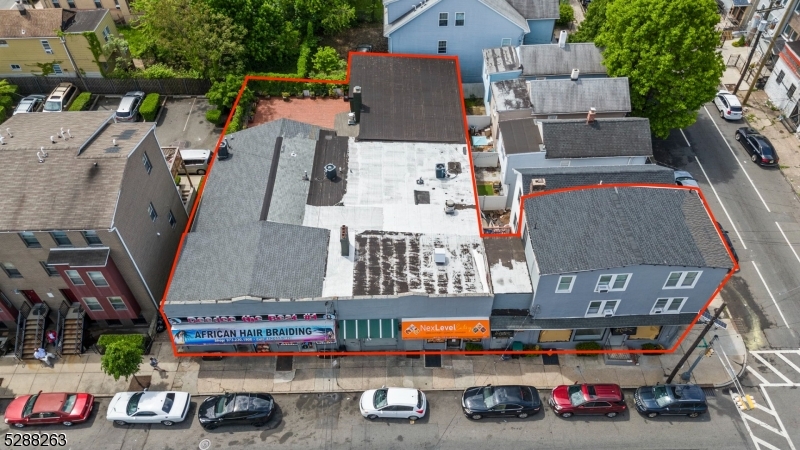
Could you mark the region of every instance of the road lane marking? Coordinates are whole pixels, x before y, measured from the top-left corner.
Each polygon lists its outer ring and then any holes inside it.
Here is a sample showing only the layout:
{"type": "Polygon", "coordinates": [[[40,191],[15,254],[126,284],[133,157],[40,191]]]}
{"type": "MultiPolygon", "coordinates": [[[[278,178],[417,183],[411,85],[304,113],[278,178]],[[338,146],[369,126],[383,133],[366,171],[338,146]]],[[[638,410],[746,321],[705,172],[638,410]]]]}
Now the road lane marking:
{"type": "Polygon", "coordinates": [[[688,147],[691,147],[691,145],[688,140],[683,130],[684,129],[679,129],[684,138],[686,142],[688,147]]]}
{"type": "Polygon", "coordinates": [[[783,353],[777,353],[777,356],[781,358],[784,362],[795,370],[799,375],[800,373],[800,367],[799,367],[787,358],[785,357],[783,353]]]}
{"type": "Polygon", "coordinates": [[[791,243],[777,221],[775,223],[782,235],[786,241],[789,247],[792,251],[799,263],[800,261],[800,257],[793,247],[791,243]]]}
{"type": "MultiPolygon", "coordinates": [[[[754,353],[752,355],[768,368],[774,373],[784,380],[785,383],[791,384],[793,382],[789,378],[784,375],[765,359],[758,354],[754,353]]],[[[768,384],[767,382],[763,384],[768,384]]]]}
{"type": "Polygon", "coordinates": [[[770,384],[769,381],[754,369],[750,366],[749,365],[745,367],[749,372],[760,380],[762,384],[770,384]]]}
{"type": "Polygon", "coordinates": [[[185,132],[187,127],[188,127],[188,123],[191,117],[191,114],[196,101],[197,97],[194,97],[188,116],[187,115],[187,120],[184,127],[183,131],[185,132]]]}
{"type": "Polygon", "coordinates": [[[695,156],[695,159],[704,175],[707,181],[724,212],[727,218],[738,238],[742,246],[745,250],[747,249],[746,245],[733,221],[731,217],[721,200],[715,188],[699,160],[699,157],[695,156]]]}
{"type": "Polygon", "coordinates": [[[759,403],[755,403],[756,408],[765,412],[773,416],[777,416],[777,412],[776,412],[765,407],[759,403]]]}
{"type": "MultiPolygon", "coordinates": [[[[783,433],[783,435],[787,440],[791,449],[796,450],[791,439],[788,434],[785,427],[782,422],[778,414],[775,414],[775,418],[780,428],[783,433]]],[[[760,386],[763,395],[769,404],[769,408],[775,411],[775,408],[764,386],[760,386]]]]}
{"type": "Polygon", "coordinates": [[[791,328],[785,318],[778,304],[767,285],[760,271],[757,266],[755,261],[751,261],[753,264],[755,269],[765,288],[777,309],[783,321],[787,328],[791,328]]]}
{"type": "Polygon", "coordinates": [[[768,212],[772,212],[768,206],[757,188],[742,164],[738,159],[735,153],[725,137],[721,130],[711,116],[711,115],[706,106],[704,106],[704,109],[708,115],[712,123],[715,127],[733,156],[736,161],[749,181],[751,185],[768,212]]]}
{"type": "Polygon", "coordinates": [[[742,413],[741,415],[743,418],[753,422],[773,432],[785,438],[788,437],[778,429],[746,413],[742,413]]]}

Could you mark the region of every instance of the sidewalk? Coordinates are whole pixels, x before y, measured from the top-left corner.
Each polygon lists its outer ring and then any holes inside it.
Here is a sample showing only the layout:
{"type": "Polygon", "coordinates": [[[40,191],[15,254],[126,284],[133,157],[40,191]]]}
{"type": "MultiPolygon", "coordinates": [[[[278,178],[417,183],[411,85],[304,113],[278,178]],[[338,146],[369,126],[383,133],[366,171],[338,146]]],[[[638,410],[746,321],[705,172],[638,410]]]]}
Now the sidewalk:
{"type": "MultiPolygon", "coordinates": [[[[359,391],[384,385],[414,387],[424,390],[461,390],[472,385],[529,384],[541,389],[549,389],[561,384],[608,382],[618,384],[625,388],[633,388],[646,384],[663,383],[673,366],[702,329],[702,325],[697,325],[684,342],[680,354],[640,356],[639,365],[623,366],[605,365],[602,356],[582,357],[571,355],[559,355],[559,365],[545,365],[540,355],[503,361],[496,355],[475,357],[442,355],[442,368],[424,368],[424,358],[412,359],[401,356],[373,357],[346,357],[333,360],[310,357],[294,357],[292,371],[277,373],[275,357],[227,357],[220,361],[203,361],[199,358],[174,358],[166,334],[161,334],[151,351],[165,372],[158,373],[149,366],[149,357],[143,358],[139,376],[152,376],[151,390],[183,390],[199,396],[237,391],[261,391],[283,393],[346,391],[359,391]]],[[[100,370],[100,354],[89,353],[79,356],[69,356],[55,363],[55,368],[44,368],[39,361],[17,362],[12,356],[0,357],[0,398],[8,398],[41,391],[68,391],[89,392],[97,396],[113,396],[116,392],[139,389],[134,380],[116,382],[100,370]]],[[[741,337],[730,324],[727,330],[712,330],[707,337],[709,341],[715,333],[721,336],[715,347],[718,355],[703,358],[694,371],[692,382],[704,386],[723,386],[730,383],[730,377],[723,368],[718,357],[722,348],[737,371],[742,372],[746,361],[745,348],[741,337]]],[[[684,372],[705,349],[698,348],[679,372],[684,372]]]]}

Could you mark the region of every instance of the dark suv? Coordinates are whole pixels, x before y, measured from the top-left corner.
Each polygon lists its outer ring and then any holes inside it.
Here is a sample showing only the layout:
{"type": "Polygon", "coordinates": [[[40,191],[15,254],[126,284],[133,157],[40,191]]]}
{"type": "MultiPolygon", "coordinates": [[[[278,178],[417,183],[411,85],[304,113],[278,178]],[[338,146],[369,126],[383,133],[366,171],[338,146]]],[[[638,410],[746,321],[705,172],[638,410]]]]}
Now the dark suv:
{"type": "Polygon", "coordinates": [[[613,418],[627,409],[621,387],[615,384],[579,384],[575,385],[561,385],[553,389],[548,402],[556,415],[566,418],[576,415],[605,415],[613,418]]]}
{"type": "Polygon", "coordinates": [[[634,394],[634,400],[637,410],[648,417],[653,418],[659,415],[686,415],[692,419],[708,411],[705,394],[699,386],[693,385],[657,385],[639,387],[634,394]]]}

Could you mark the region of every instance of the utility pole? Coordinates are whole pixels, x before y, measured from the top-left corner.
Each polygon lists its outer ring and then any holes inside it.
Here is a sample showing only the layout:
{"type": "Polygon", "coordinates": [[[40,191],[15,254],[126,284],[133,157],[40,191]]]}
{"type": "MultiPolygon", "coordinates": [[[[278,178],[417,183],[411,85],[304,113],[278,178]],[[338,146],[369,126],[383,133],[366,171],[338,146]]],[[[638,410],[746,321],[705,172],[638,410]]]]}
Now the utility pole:
{"type": "Polygon", "coordinates": [[[675,366],[666,381],[666,385],[671,383],[683,364],[687,361],[690,355],[700,343],[719,317],[726,307],[724,302],[716,311],[715,315],[713,317],[706,325],[697,338],[690,347],[689,349],[675,366]]]}
{"type": "Polygon", "coordinates": [[[774,33],[764,54],[755,72],[753,80],[741,104],[746,104],[752,91],[753,91],[756,83],[760,77],[761,72],[766,62],[769,58],[769,56],[779,35],[783,30],[788,20],[793,14],[793,12],[797,7],[799,0],[792,0],[788,10],[783,16],[776,29],[776,33],[774,33]]]}
{"type": "Polygon", "coordinates": [[[744,66],[740,77],[734,88],[733,92],[734,96],[738,91],[748,71],[749,66],[756,50],[761,37],[767,26],[770,13],[775,7],[777,0],[771,0],[769,7],[755,12],[760,13],[764,13],[764,16],[757,26],[758,30],[757,34],[751,45],[751,50],[744,66]]]}
{"type": "Polygon", "coordinates": [[[688,382],[691,378],[691,374],[696,367],[699,363],[704,357],[709,357],[714,353],[713,347],[714,343],[718,340],[718,335],[714,335],[713,339],[708,343],[706,351],[702,354],[697,357],[697,358],[687,371],[681,374],[681,378],[684,382],[688,382]]]}

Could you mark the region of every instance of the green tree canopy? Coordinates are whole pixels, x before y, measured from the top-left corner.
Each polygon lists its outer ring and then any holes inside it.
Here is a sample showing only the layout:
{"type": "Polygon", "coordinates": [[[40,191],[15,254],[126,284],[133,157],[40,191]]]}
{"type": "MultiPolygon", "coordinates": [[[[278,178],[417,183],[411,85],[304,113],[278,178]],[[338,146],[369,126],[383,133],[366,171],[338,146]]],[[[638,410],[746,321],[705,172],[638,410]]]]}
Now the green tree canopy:
{"type": "MultiPolygon", "coordinates": [[[[245,77],[228,74],[224,80],[215,81],[206,95],[209,103],[217,107],[221,112],[231,108],[237,97],[245,77]]],[[[251,90],[246,86],[239,104],[244,105],[252,101],[254,96],[251,90]]]]}
{"type": "Polygon", "coordinates": [[[101,368],[106,374],[111,375],[117,382],[121,376],[127,381],[130,376],[134,376],[139,370],[139,366],[142,362],[143,348],[137,343],[130,340],[119,340],[108,344],[101,359],[101,368]]]}
{"type": "Polygon", "coordinates": [[[330,74],[346,69],[346,61],[339,57],[338,53],[334,48],[325,46],[318,48],[312,59],[313,68],[315,73],[330,74]]]}
{"type": "Polygon", "coordinates": [[[347,28],[355,19],[356,15],[355,8],[346,0],[280,0],[284,6],[284,9],[292,14],[295,23],[297,27],[304,25],[309,22],[319,24],[318,29],[321,28],[325,34],[334,34],[347,28]]]}
{"type": "Polygon", "coordinates": [[[7,79],[2,79],[0,82],[0,121],[4,121],[11,112],[14,101],[14,95],[17,90],[17,86],[8,83],[7,79]]]}
{"type": "Polygon", "coordinates": [[[610,0],[592,0],[587,9],[584,21],[580,23],[578,30],[569,37],[570,42],[593,42],[600,31],[606,20],[606,7],[610,0]]]}
{"type": "Polygon", "coordinates": [[[724,68],[722,58],[716,51],[719,35],[715,28],[719,21],[716,3],[712,0],[611,0],[607,6],[606,21],[594,43],[603,48],[604,63],[611,77],[629,77],[632,111],[632,115],[649,119],[653,134],[661,138],[667,137],[671,129],[685,127],[695,122],[698,109],[714,97],[724,68]]]}

